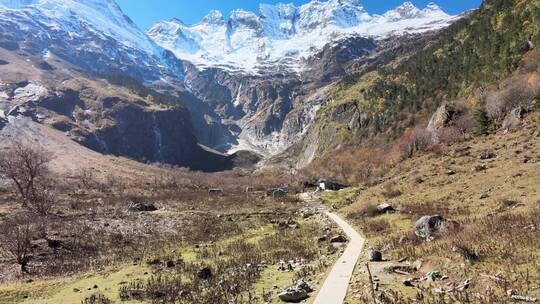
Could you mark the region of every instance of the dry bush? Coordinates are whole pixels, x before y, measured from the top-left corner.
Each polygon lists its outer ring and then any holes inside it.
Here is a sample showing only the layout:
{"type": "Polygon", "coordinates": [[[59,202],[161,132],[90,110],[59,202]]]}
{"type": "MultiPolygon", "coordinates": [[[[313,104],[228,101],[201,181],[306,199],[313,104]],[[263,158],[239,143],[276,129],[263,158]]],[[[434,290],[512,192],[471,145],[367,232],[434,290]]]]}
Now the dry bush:
{"type": "Polygon", "coordinates": [[[23,207],[31,209],[41,215],[47,214],[54,201],[53,196],[50,192],[51,187],[50,183],[52,178],[48,170],[47,166],[51,159],[50,155],[35,147],[18,142],[14,142],[10,147],[0,153],[0,175],[11,180],[14,189],[18,196],[19,201],[23,207]]]}
{"type": "Polygon", "coordinates": [[[399,196],[402,195],[402,191],[397,188],[397,184],[393,181],[386,181],[382,186],[383,189],[382,193],[385,198],[394,198],[399,196]]]}
{"type": "Polygon", "coordinates": [[[390,152],[389,157],[394,163],[397,163],[409,158],[410,158],[418,152],[424,151],[430,146],[432,137],[430,133],[423,128],[417,127],[413,129],[408,129],[404,132],[400,138],[396,140],[390,152]]]}
{"type": "Polygon", "coordinates": [[[389,165],[386,160],[386,143],[373,143],[360,146],[351,146],[343,147],[335,151],[330,152],[319,158],[301,171],[302,175],[307,176],[320,178],[323,173],[322,177],[345,181],[350,184],[359,183],[370,184],[374,184],[379,181],[380,177],[389,169],[389,165]]]}
{"type": "MultiPolygon", "coordinates": [[[[199,303],[203,304],[218,303],[255,303],[257,299],[265,297],[265,292],[261,295],[254,294],[253,284],[259,281],[266,264],[277,264],[281,261],[286,261],[301,258],[309,261],[320,254],[318,246],[313,246],[314,239],[322,232],[320,227],[314,223],[308,223],[297,229],[277,230],[274,234],[266,235],[255,241],[249,241],[241,239],[201,248],[197,253],[197,260],[179,263],[173,268],[169,268],[167,272],[158,270],[157,274],[144,281],[134,281],[120,287],[119,293],[122,300],[147,300],[153,303],[199,303]],[[208,277],[199,277],[196,272],[203,267],[209,267],[212,274],[208,277]]],[[[315,271],[321,271],[315,266],[303,268],[302,275],[309,275],[315,271]]]]}
{"type": "Polygon", "coordinates": [[[522,57],[522,61],[520,65],[521,68],[523,72],[528,73],[535,72],[539,71],[540,65],[540,49],[536,49],[529,52],[522,57]]]}
{"type": "Polygon", "coordinates": [[[445,144],[452,144],[463,141],[466,137],[466,136],[474,131],[474,122],[469,112],[462,108],[462,114],[452,122],[450,126],[442,129],[439,134],[439,139],[440,143],[445,144]]]}
{"type": "Polygon", "coordinates": [[[30,217],[25,215],[20,215],[6,221],[0,225],[0,250],[1,248],[0,256],[2,256],[8,260],[13,260],[18,264],[19,264],[23,273],[27,273],[28,271],[27,267],[32,257],[32,246],[31,242],[36,234],[36,228],[30,217]]]}
{"type": "Polygon", "coordinates": [[[426,215],[433,215],[438,214],[444,216],[448,216],[451,212],[451,211],[447,203],[439,202],[419,202],[407,204],[401,207],[400,210],[402,213],[407,214],[413,219],[419,218],[426,215]]]}
{"type": "Polygon", "coordinates": [[[104,295],[101,293],[95,293],[97,294],[93,294],[85,298],[81,303],[82,304],[112,304],[112,301],[104,295]]]}
{"type": "Polygon", "coordinates": [[[384,219],[370,219],[365,221],[365,222],[362,226],[362,231],[368,236],[377,236],[382,234],[389,230],[390,230],[391,226],[390,222],[388,220],[384,219]]]}
{"type": "Polygon", "coordinates": [[[358,209],[352,212],[348,213],[348,217],[352,219],[361,219],[367,217],[374,217],[380,214],[377,208],[377,204],[376,204],[372,202],[368,202],[363,204],[358,208],[358,209]]]}
{"type": "Polygon", "coordinates": [[[487,98],[486,109],[489,119],[496,124],[500,124],[507,114],[513,109],[521,107],[528,109],[534,99],[540,91],[540,79],[537,73],[533,74],[521,74],[513,76],[503,82],[500,86],[500,90],[491,92],[489,93],[487,98]]]}

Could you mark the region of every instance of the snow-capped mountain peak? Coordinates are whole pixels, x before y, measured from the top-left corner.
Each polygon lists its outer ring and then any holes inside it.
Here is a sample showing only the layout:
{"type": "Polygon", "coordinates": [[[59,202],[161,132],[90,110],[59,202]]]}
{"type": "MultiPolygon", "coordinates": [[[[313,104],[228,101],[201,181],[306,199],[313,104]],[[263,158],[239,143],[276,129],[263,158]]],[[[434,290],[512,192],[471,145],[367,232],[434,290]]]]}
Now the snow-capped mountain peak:
{"type": "Polygon", "coordinates": [[[418,8],[411,2],[407,1],[395,9],[388,12],[384,14],[384,17],[388,19],[390,21],[396,21],[405,19],[409,19],[420,18],[423,16],[423,12],[418,8]]]}
{"type": "Polygon", "coordinates": [[[34,16],[35,21],[41,21],[51,27],[75,34],[77,34],[77,27],[83,24],[122,43],[130,48],[141,49],[153,55],[159,55],[161,51],[159,47],[126,16],[118,5],[114,0],[0,0],[0,5],[6,8],[16,11],[26,11],[28,15],[34,16]]]}
{"type": "Polygon", "coordinates": [[[432,2],[430,2],[426,7],[425,11],[438,12],[442,11],[442,10],[436,3],[432,2]]]}
{"type": "Polygon", "coordinates": [[[199,23],[191,26],[159,22],[147,32],[159,45],[172,51],[178,57],[192,62],[201,68],[219,66],[246,72],[254,72],[268,64],[286,61],[289,68],[300,69],[302,60],[319,51],[327,44],[351,35],[358,35],[366,37],[383,37],[389,35],[397,35],[408,32],[420,32],[437,29],[447,26],[457,18],[446,14],[434,3],[430,3],[426,8],[420,9],[409,1],[381,16],[369,14],[358,0],[313,0],[296,8],[293,4],[260,4],[258,15],[245,10],[234,10],[227,19],[219,12],[213,11],[199,23]]]}
{"type": "Polygon", "coordinates": [[[202,19],[201,23],[208,24],[216,25],[220,26],[225,24],[225,19],[221,11],[215,10],[213,10],[202,19]]]}

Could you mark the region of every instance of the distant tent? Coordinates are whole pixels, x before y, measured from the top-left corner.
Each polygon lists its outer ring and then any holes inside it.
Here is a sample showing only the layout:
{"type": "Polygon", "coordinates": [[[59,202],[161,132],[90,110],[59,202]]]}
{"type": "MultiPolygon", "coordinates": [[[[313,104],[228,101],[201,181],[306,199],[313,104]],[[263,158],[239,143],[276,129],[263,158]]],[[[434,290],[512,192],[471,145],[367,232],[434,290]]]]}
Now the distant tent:
{"type": "Polygon", "coordinates": [[[269,189],[267,192],[267,196],[270,196],[274,198],[279,198],[287,196],[287,191],[282,188],[272,188],[274,189],[269,189]]]}

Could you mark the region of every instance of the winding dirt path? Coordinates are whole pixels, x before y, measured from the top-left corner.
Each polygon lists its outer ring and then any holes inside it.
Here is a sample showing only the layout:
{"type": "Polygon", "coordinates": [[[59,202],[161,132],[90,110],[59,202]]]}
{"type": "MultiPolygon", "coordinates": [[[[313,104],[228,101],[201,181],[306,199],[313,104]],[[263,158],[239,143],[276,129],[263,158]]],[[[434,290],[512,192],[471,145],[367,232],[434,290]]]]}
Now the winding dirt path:
{"type": "MultiPolygon", "coordinates": [[[[358,260],[364,248],[365,240],[358,232],[343,219],[335,213],[327,212],[323,212],[340,227],[350,240],[343,254],[334,265],[313,303],[314,304],[340,304],[344,303],[350,281],[358,260]]],[[[304,201],[313,205],[320,206],[320,200],[311,194],[303,195],[304,201]]]]}

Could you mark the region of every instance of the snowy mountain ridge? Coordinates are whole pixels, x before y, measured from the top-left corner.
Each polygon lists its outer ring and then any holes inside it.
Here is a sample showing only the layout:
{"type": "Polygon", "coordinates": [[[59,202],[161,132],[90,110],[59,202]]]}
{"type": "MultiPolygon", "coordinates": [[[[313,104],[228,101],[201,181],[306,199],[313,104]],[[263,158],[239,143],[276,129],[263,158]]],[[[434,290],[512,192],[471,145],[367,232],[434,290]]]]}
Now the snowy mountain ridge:
{"type": "Polygon", "coordinates": [[[114,0],[0,0],[0,11],[6,10],[19,15],[31,15],[35,20],[48,26],[52,29],[65,31],[75,36],[79,34],[78,27],[83,23],[88,26],[94,28],[96,33],[105,34],[115,39],[119,42],[130,48],[143,50],[149,54],[159,56],[162,52],[161,48],[157,45],[126,16],[118,5],[114,0]]]}
{"type": "Polygon", "coordinates": [[[323,1],[314,0],[299,7],[289,4],[260,4],[259,15],[242,9],[233,11],[227,20],[220,11],[213,11],[197,24],[188,25],[176,19],[156,23],[147,33],[159,45],[175,54],[178,58],[189,61],[201,68],[216,67],[237,71],[256,73],[269,65],[279,63],[294,71],[302,70],[302,61],[322,49],[327,44],[351,36],[371,37],[375,39],[407,33],[416,33],[439,29],[447,26],[459,17],[446,14],[436,3],[429,3],[425,9],[419,9],[410,2],[406,2],[400,6],[382,15],[370,15],[357,0],[333,0],[323,1]]]}

